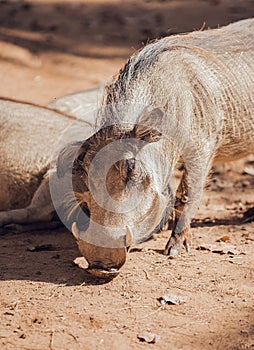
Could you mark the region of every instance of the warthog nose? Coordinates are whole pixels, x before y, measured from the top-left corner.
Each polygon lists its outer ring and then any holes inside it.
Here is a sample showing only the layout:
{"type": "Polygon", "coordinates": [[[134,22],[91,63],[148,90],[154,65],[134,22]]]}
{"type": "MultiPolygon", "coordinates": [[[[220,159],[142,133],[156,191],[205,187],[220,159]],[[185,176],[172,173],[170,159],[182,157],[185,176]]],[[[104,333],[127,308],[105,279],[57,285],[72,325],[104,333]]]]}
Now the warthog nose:
{"type": "MultiPolygon", "coordinates": [[[[119,273],[119,269],[122,267],[126,260],[126,256],[127,250],[123,241],[123,246],[117,247],[104,247],[99,245],[95,245],[87,241],[82,237],[84,232],[80,231],[75,221],[72,225],[72,232],[77,242],[80,251],[87,261],[89,266],[88,266],[87,270],[90,274],[103,279],[112,279],[116,277],[119,273]]],[[[128,243],[131,244],[131,233],[129,232],[127,239],[128,243]]]]}
{"type": "Polygon", "coordinates": [[[116,277],[119,273],[119,270],[115,268],[111,268],[107,270],[102,268],[92,267],[88,267],[87,270],[90,274],[96,277],[104,279],[112,279],[116,277]]]}

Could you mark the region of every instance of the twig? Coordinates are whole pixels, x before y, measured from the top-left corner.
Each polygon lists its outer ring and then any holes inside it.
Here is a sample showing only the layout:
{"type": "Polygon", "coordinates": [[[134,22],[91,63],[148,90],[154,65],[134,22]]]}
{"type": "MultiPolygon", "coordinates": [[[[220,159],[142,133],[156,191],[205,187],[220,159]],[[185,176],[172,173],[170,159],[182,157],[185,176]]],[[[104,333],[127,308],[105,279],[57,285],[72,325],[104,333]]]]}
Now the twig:
{"type": "Polygon", "coordinates": [[[162,305],[160,306],[154,311],[140,318],[143,319],[150,317],[150,316],[155,314],[156,313],[160,311],[160,310],[165,308],[165,305],[162,305]]]}
{"type": "Polygon", "coordinates": [[[145,275],[147,280],[150,280],[150,277],[147,271],[145,270],[142,271],[146,274],[145,275]]]}
{"type": "Polygon", "coordinates": [[[52,330],[50,333],[50,341],[49,348],[52,350],[53,350],[53,336],[54,332],[52,330]]]}
{"type": "Polygon", "coordinates": [[[71,333],[68,334],[73,337],[74,340],[78,343],[77,337],[75,336],[71,333]]]}
{"type": "Polygon", "coordinates": [[[148,308],[151,306],[145,305],[141,306],[130,306],[117,309],[118,311],[131,309],[134,308],[148,308]]]}

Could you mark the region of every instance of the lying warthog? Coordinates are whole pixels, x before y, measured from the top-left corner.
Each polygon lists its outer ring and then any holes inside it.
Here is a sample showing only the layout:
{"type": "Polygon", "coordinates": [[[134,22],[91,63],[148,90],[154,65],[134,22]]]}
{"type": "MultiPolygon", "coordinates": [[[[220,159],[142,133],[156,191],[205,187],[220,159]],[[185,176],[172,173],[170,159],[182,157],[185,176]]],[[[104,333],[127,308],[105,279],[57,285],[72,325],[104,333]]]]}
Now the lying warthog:
{"type": "Polygon", "coordinates": [[[93,113],[88,113],[94,111],[95,107],[100,105],[102,101],[103,93],[104,89],[104,85],[100,85],[90,90],[86,90],[70,94],[56,99],[49,104],[48,107],[58,111],[60,111],[72,116],[79,118],[83,120],[83,119],[87,122],[94,123],[93,113]]]}
{"type": "MultiPolygon", "coordinates": [[[[92,135],[91,128],[84,134],[83,141],[73,143],[62,149],[57,161],[57,173],[52,169],[47,185],[59,216],[68,227],[72,226],[72,230],[81,251],[89,263],[89,271],[95,275],[103,277],[115,276],[125,261],[127,248],[148,238],[153,232],[158,231],[167,220],[173,207],[175,212],[173,231],[165,249],[165,254],[176,255],[182,242],[188,250],[188,234],[190,222],[199,204],[203,188],[211,165],[215,162],[222,162],[237,159],[253,152],[254,141],[253,104],[253,40],[254,20],[245,20],[220,29],[168,37],[148,45],[130,58],[115,80],[107,86],[102,106],[97,114],[96,125],[92,135]],[[184,166],[183,175],[175,195],[172,178],[175,166],[180,160],[184,166]]],[[[5,224],[12,222],[30,222],[38,220],[41,191],[34,198],[30,210],[24,209],[0,213],[0,223],[5,224]]],[[[38,138],[44,145],[48,142],[38,138]]],[[[52,150],[57,147],[54,143],[52,150]]]]}
{"type": "MultiPolygon", "coordinates": [[[[82,91],[77,93],[64,96],[55,100],[48,105],[50,109],[27,103],[6,99],[0,99],[0,151],[1,168],[0,175],[0,211],[16,208],[24,207],[30,204],[29,212],[32,206],[36,213],[30,218],[23,220],[22,214],[20,219],[17,218],[18,211],[2,212],[0,216],[0,225],[13,222],[18,223],[28,223],[33,221],[37,222],[47,220],[53,216],[54,208],[50,196],[48,182],[48,172],[53,152],[56,152],[56,147],[60,148],[59,139],[66,128],[70,128],[77,120],[81,120],[82,130],[82,136],[79,138],[89,137],[93,132],[94,121],[93,112],[101,101],[103,86],[99,86],[93,89],[82,91]]],[[[72,135],[72,130],[66,136],[63,141],[62,147],[69,141],[76,141],[77,131],[72,135]]]]}
{"type": "MultiPolygon", "coordinates": [[[[68,141],[71,142],[77,139],[77,129],[72,135],[73,125],[79,128],[82,124],[82,139],[86,135],[88,138],[93,132],[93,125],[87,120],[92,119],[89,114],[86,122],[84,117],[78,124],[76,118],[57,111],[27,103],[20,102],[7,99],[0,99],[0,171],[0,226],[6,225],[11,223],[24,224],[46,222],[51,220],[55,211],[50,195],[49,180],[49,171],[50,163],[52,163],[51,177],[56,177],[56,172],[53,165],[55,161],[53,154],[58,152],[65,146],[68,141]],[[63,140],[58,141],[62,134],[64,134],[63,140]],[[64,133],[65,129],[71,131],[65,135],[64,133]]],[[[64,179],[60,179],[57,184],[58,186],[57,190],[62,191],[64,179]]],[[[65,204],[59,203],[60,206],[65,204]]]]}

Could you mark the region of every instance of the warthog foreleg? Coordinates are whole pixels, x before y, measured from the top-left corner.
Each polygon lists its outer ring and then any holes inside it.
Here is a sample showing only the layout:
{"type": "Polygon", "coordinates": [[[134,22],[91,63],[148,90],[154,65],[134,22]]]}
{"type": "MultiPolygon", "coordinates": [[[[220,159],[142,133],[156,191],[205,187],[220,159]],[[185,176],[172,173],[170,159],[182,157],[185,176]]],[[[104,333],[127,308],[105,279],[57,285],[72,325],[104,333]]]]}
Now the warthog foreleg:
{"type": "Polygon", "coordinates": [[[6,225],[3,227],[4,231],[10,231],[14,233],[19,233],[33,231],[46,230],[50,230],[55,229],[61,226],[61,222],[59,221],[52,221],[50,222],[39,222],[28,224],[10,224],[6,225]]]}
{"type": "Polygon", "coordinates": [[[51,204],[45,207],[37,207],[33,205],[29,205],[28,207],[20,209],[16,209],[7,211],[0,212],[0,226],[2,226],[15,223],[16,224],[26,224],[38,222],[44,222],[52,220],[54,209],[51,204]]]}
{"type": "Polygon", "coordinates": [[[31,202],[29,206],[25,208],[11,210],[0,212],[0,227],[11,224],[18,224],[25,225],[33,223],[48,222],[52,220],[54,213],[54,207],[51,200],[49,189],[49,183],[48,179],[44,179],[43,181],[35,193],[31,202]]]}
{"type": "Polygon", "coordinates": [[[164,252],[165,255],[173,256],[177,255],[180,249],[182,241],[187,251],[190,251],[188,239],[190,226],[189,225],[180,232],[176,232],[176,228],[179,220],[182,214],[184,208],[188,200],[188,178],[187,171],[185,168],[179,185],[176,192],[176,196],[174,209],[173,228],[171,236],[166,245],[164,252]]]}

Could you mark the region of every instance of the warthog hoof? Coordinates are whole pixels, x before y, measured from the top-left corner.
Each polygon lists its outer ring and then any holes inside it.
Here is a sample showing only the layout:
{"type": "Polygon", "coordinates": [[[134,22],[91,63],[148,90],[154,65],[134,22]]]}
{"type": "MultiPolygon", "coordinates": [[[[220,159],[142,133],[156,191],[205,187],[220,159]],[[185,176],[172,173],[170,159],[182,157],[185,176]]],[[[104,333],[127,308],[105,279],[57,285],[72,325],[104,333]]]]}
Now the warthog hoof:
{"type": "Polygon", "coordinates": [[[167,255],[171,257],[176,257],[179,253],[183,242],[183,244],[187,252],[190,252],[190,246],[187,238],[185,236],[183,241],[182,239],[184,235],[182,234],[176,234],[175,236],[173,233],[167,243],[163,253],[165,255],[167,255]]]}

